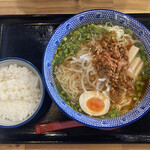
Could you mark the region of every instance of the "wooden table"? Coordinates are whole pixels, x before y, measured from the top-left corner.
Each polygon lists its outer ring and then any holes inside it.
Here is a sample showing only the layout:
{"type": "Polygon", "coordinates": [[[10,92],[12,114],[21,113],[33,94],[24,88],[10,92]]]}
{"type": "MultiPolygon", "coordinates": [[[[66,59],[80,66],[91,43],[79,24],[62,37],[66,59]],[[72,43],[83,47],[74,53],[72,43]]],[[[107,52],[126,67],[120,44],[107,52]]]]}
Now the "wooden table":
{"type": "Polygon", "coordinates": [[[57,144],[58,145],[54,144],[50,145],[46,144],[38,144],[32,145],[34,144],[27,144],[29,145],[25,144],[26,145],[22,144],[20,144],[22,145],[0,145],[0,150],[148,150],[150,149],[150,145],[146,144],[136,144],[138,145],[133,144],[129,145],[131,144],[123,144],[125,145],[121,144],[89,144],[91,145],[85,144],[68,144],[70,145],[63,144],[65,145],[59,144],[61,145],[57,144]]]}
{"type": "MultiPolygon", "coordinates": [[[[67,13],[74,14],[83,11],[91,9],[112,9],[120,11],[126,13],[150,13],[150,0],[0,0],[0,15],[15,14],[69,14],[67,13]]],[[[59,145],[54,144],[50,145],[45,144],[41,145],[39,144],[31,145],[33,144],[26,145],[28,144],[14,145],[16,144],[9,145],[3,144],[5,145],[0,145],[0,150],[53,150],[61,150],[65,149],[70,150],[110,150],[108,149],[115,150],[148,150],[150,149],[150,145],[146,144],[136,144],[138,145],[132,144],[92,144],[88,145],[80,144],[74,145],[76,144],[70,145],[59,145]]]]}
{"type": "Polygon", "coordinates": [[[59,14],[77,13],[85,10],[94,9],[112,9],[124,12],[125,13],[149,13],[150,11],[150,0],[0,0],[0,14],[59,14]]]}

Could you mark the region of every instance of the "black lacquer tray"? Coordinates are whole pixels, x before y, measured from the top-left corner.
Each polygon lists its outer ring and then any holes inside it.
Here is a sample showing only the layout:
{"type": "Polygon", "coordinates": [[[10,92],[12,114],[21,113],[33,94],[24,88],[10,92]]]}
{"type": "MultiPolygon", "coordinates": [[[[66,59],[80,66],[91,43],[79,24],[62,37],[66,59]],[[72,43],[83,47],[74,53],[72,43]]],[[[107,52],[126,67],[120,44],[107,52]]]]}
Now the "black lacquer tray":
{"type": "MultiPolygon", "coordinates": [[[[71,120],[63,114],[55,105],[51,100],[46,92],[44,103],[40,111],[34,119],[24,126],[12,129],[0,129],[0,143],[54,143],[150,143],[150,111],[143,117],[139,120],[132,124],[112,131],[105,131],[97,129],[86,127],[80,127],[52,132],[40,135],[36,135],[34,125],[37,123],[44,123],[49,122],[71,120]]],[[[67,19],[73,15],[28,15],[26,16],[0,16],[0,58],[10,57],[11,56],[16,57],[20,57],[28,60],[34,64],[42,73],[42,61],[45,48],[50,37],[59,24],[60,24],[67,19]]],[[[143,23],[146,27],[150,29],[150,14],[130,14],[135,18],[143,23]]]]}

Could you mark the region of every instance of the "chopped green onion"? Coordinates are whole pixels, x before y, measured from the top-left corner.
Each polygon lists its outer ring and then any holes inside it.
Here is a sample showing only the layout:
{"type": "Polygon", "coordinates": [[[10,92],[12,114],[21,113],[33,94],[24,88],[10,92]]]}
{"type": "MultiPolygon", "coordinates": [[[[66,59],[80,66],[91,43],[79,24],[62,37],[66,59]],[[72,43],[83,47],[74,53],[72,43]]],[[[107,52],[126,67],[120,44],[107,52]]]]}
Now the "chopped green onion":
{"type": "Polygon", "coordinates": [[[58,55],[57,53],[55,56],[56,58],[60,56],[58,55]]]}
{"type": "Polygon", "coordinates": [[[68,57],[70,55],[66,54],[65,53],[65,57],[68,57]]]}
{"type": "Polygon", "coordinates": [[[84,33],[84,29],[81,28],[77,29],[81,32],[79,33],[84,33]]]}
{"type": "Polygon", "coordinates": [[[65,97],[61,94],[58,95],[64,100],[66,100],[66,97],[65,97]]]}
{"type": "Polygon", "coordinates": [[[58,55],[62,55],[63,54],[61,50],[60,52],[59,50],[58,55]]]}
{"type": "Polygon", "coordinates": [[[63,50],[66,49],[66,44],[63,44],[62,47],[63,50]]]}
{"type": "Polygon", "coordinates": [[[141,82],[141,86],[145,86],[145,83],[143,82],[141,82]]]}
{"type": "Polygon", "coordinates": [[[74,50],[77,50],[78,49],[78,45],[76,44],[74,44],[73,47],[74,50]]]}
{"type": "Polygon", "coordinates": [[[67,48],[66,50],[65,48],[64,53],[67,54],[68,52],[67,48]]]}
{"type": "Polygon", "coordinates": [[[66,93],[65,91],[61,91],[61,93],[62,95],[66,93]]]}
{"type": "Polygon", "coordinates": [[[149,65],[149,61],[145,60],[147,61],[144,61],[144,65],[147,66],[149,65]]]}
{"type": "Polygon", "coordinates": [[[140,91],[138,94],[138,97],[142,97],[140,96],[142,95],[140,91]]]}
{"type": "Polygon", "coordinates": [[[91,38],[91,34],[89,32],[87,35],[87,39],[90,39],[91,38]]]}
{"type": "Polygon", "coordinates": [[[72,41],[75,42],[76,42],[76,38],[74,37],[72,37],[72,41]]]}
{"type": "Polygon", "coordinates": [[[67,37],[63,37],[65,38],[62,40],[67,41],[67,37]]]}
{"type": "Polygon", "coordinates": [[[147,52],[144,50],[145,51],[140,51],[142,55],[146,57],[147,56],[147,52]]]}
{"type": "Polygon", "coordinates": [[[142,51],[146,50],[145,49],[144,46],[141,46],[140,49],[142,51]]]}
{"type": "Polygon", "coordinates": [[[85,42],[87,40],[84,38],[80,38],[80,40],[81,42],[85,42]]]}
{"type": "Polygon", "coordinates": [[[109,30],[108,26],[104,26],[104,29],[108,31],[109,31],[109,30]]]}
{"type": "Polygon", "coordinates": [[[110,116],[111,118],[115,118],[117,116],[114,114],[110,114],[110,116]]]}
{"type": "Polygon", "coordinates": [[[141,59],[141,54],[139,53],[138,52],[137,57],[140,57],[141,59]]]}
{"type": "Polygon", "coordinates": [[[72,56],[74,54],[74,50],[71,50],[70,53],[72,56]]]}
{"type": "Polygon", "coordinates": [[[78,54],[76,53],[75,52],[73,56],[76,56],[78,54]]]}
{"type": "Polygon", "coordinates": [[[108,115],[112,118],[114,118],[120,116],[119,112],[115,109],[112,109],[112,110],[108,112],[108,115]]]}
{"type": "Polygon", "coordinates": [[[83,27],[84,31],[86,28],[84,25],[83,27]]]}
{"type": "Polygon", "coordinates": [[[133,94],[132,97],[137,97],[137,94],[133,94]]]}
{"type": "Polygon", "coordinates": [[[143,71],[142,69],[141,74],[144,75],[145,73],[144,69],[143,71]]]}
{"type": "Polygon", "coordinates": [[[69,105],[70,105],[70,102],[66,100],[65,103],[69,105]]]}
{"type": "Polygon", "coordinates": [[[136,43],[135,46],[139,48],[142,46],[140,43],[136,43]]]}
{"type": "Polygon", "coordinates": [[[147,67],[143,70],[147,73],[150,71],[150,67],[147,67]]]}
{"type": "Polygon", "coordinates": [[[98,117],[101,119],[105,119],[105,117],[103,116],[98,117]]]}
{"type": "Polygon", "coordinates": [[[148,74],[144,74],[146,75],[143,75],[143,79],[146,80],[148,79],[148,74]]]}
{"type": "Polygon", "coordinates": [[[79,110],[75,107],[72,108],[76,111],[77,111],[79,110]]]}
{"type": "Polygon", "coordinates": [[[128,34],[133,35],[133,31],[131,29],[127,29],[125,30],[128,34]]]}
{"type": "Polygon", "coordinates": [[[141,57],[143,61],[146,61],[146,57],[144,56],[141,57]]]}
{"type": "Polygon", "coordinates": [[[141,83],[142,82],[138,81],[137,80],[136,85],[140,85],[141,83]]]}
{"type": "Polygon", "coordinates": [[[134,97],[133,100],[136,101],[137,99],[137,97],[134,97]]]}
{"type": "Polygon", "coordinates": [[[91,25],[91,26],[95,26],[93,22],[91,25]]]}
{"type": "Polygon", "coordinates": [[[74,31],[74,34],[79,35],[80,35],[80,32],[78,31],[74,31]]]}
{"type": "MultiPolygon", "coordinates": [[[[61,49],[62,48],[58,47],[57,50],[60,51],[61,49]]],[[[57,51],[54,52],[57,53],[57,51]]]]}
{"type": "Polygon", "coordinates": [[[142,87],[140,86],[135,87],[137,88],[137,91],[142,91],[142,87]]]}
{"type": "Polygon", "coordinates": [[[82,112],[82,110],[83,109],[79,108],[79,112],[82,112]]]}

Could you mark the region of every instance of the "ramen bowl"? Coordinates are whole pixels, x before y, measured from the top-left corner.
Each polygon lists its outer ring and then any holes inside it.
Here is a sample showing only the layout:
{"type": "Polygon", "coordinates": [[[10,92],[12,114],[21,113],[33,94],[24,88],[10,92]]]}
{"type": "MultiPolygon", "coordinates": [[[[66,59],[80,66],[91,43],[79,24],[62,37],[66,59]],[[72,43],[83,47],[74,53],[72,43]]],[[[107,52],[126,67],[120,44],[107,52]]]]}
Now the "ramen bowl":
{"type": "Polygon", "coordinates": [[[135,19],[123,13],[112,10],[98,9],[100,10],[91,10],[80,13],[70,18],[58,27],[54,33],[49,41],[45,51],[43,62],[43,71],[45,82],[46,82],[47,90],[51,98],[61,111],[72,119],[80,123],[93,128],[104,129],[109,129],[121,127],[129,124],[134,122],[139,119],[150,110],[150,103],[149,99],[150,93],[150,89],[149,85],[146,93],[140,103],[127,113],[118,117],[114,118],[104,119],[99,119],[84,115],[74,110],[64,102],[64,100],[60,97],[58,92],[57,91],[53,76],[53,67],[52,62],[56,51],[58,46],[61,41],[66,35],[77,27],[91,23],[97,23],[101,21],[106,22],[113,22],[119,25],[132,30],[137,38],[141,41],[145,48],[147,52],[149,58],[150,52],[150,45],[149,47],[150,39],[150,31],[141,23],[135,19]]]}

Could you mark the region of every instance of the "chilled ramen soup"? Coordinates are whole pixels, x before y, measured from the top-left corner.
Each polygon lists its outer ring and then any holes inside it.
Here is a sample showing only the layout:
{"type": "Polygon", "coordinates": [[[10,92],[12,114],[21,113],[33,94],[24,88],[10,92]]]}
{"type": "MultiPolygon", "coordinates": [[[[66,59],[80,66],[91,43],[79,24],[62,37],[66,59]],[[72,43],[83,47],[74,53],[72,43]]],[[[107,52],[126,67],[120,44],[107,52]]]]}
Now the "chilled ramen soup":
{"type": "Polygon", "coordinates": [[[112,118],[117,117],[123,114],[128,112],[138,103],[139,103],[144,95],[149,82],[149,72],[150,68],[146,50],[142,44],[134,35],[132,30],[124,28],[120,26],[109,23],[101,23],[97,24],[93,23],[82,26],[77,28],[71,32],[62,40],[57,49],[53,61],[53,72],[56,85],[58,91],[61,98],[71,107],[75,110],[86,115],[103,119],[104,118],[112,118]]]}

